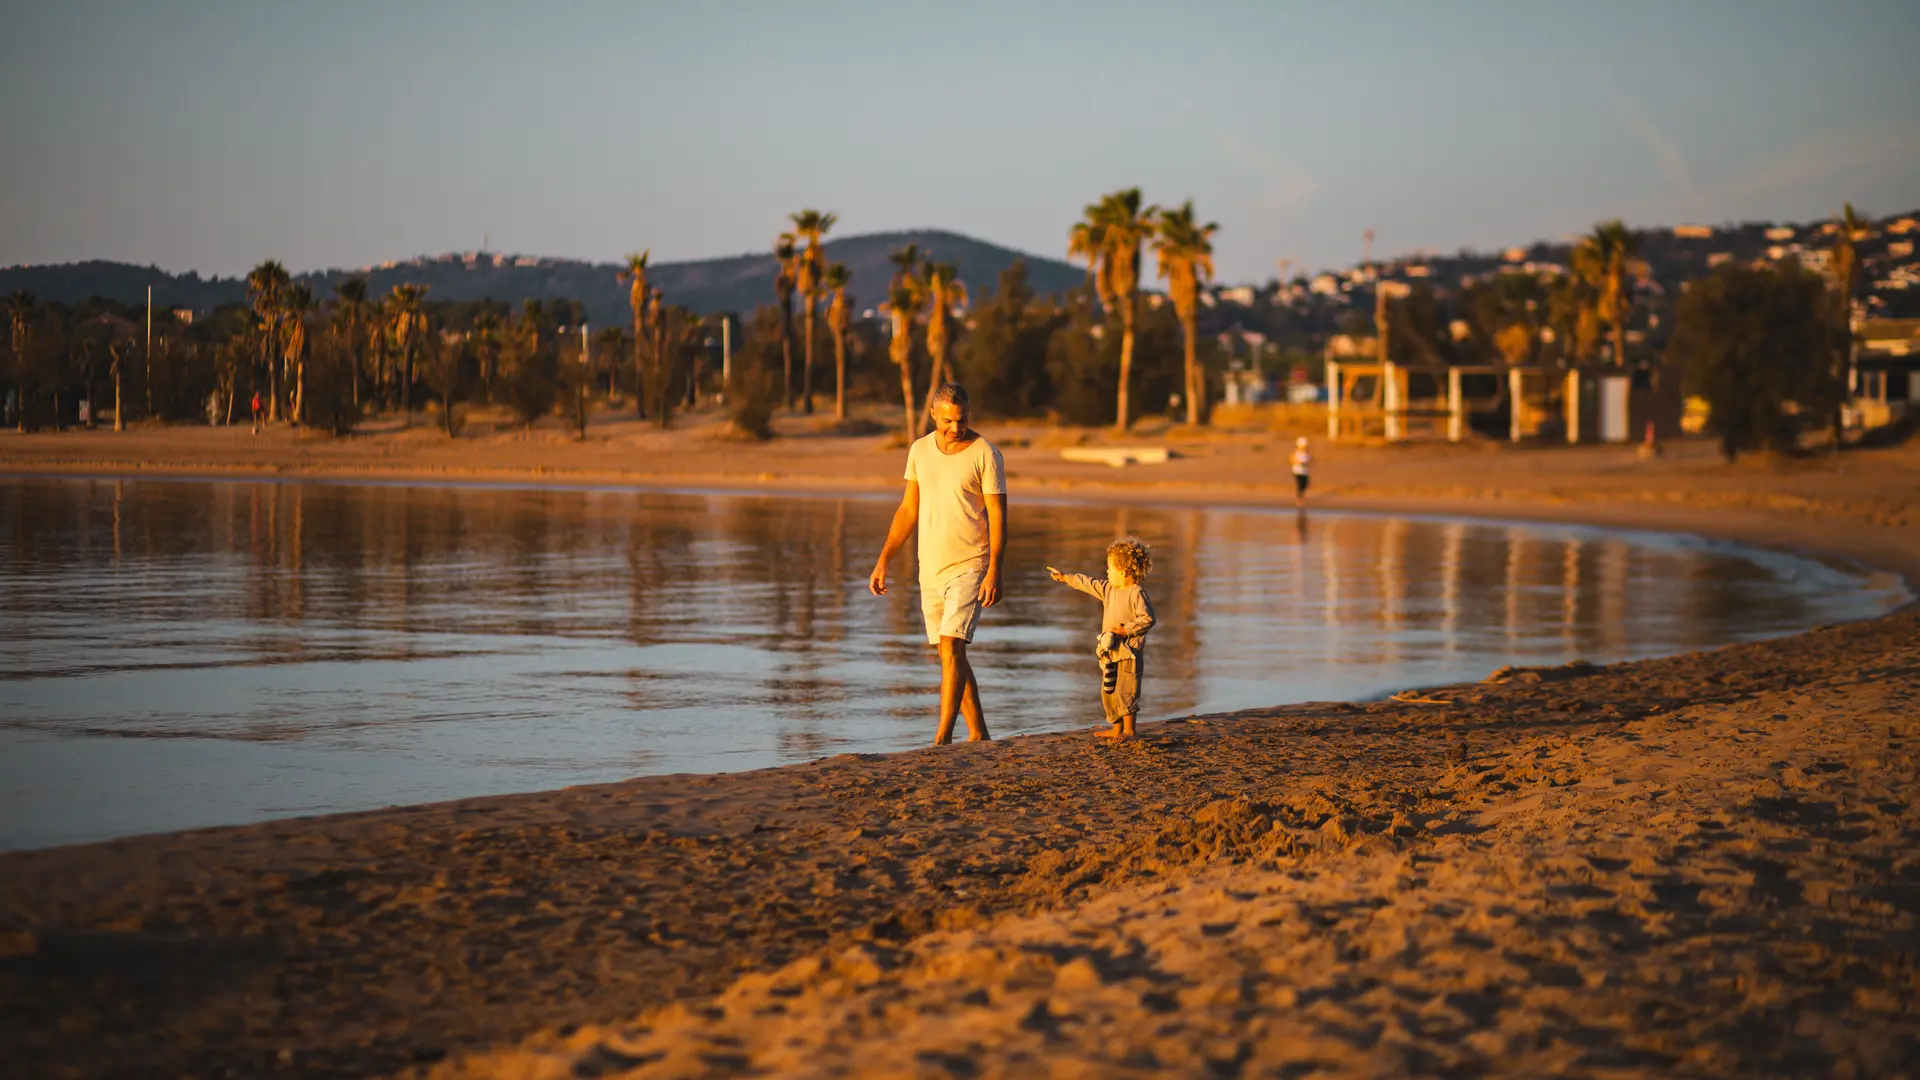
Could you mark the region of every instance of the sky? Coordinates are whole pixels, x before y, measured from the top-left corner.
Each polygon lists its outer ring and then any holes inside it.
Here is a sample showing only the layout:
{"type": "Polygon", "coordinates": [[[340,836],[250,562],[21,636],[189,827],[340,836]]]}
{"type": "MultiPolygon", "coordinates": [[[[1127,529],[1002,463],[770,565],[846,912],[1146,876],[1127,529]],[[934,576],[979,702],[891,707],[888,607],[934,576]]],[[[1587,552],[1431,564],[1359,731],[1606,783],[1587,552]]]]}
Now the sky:
{"type": "Polygon", "coordinates": [[[1070,224],[1103,192],[1138,185],[1152,203],[1194,202],[1202,220],[1215,220],[1218,278],[1232,283],[1354,263],[1371,226],[1379,254],[1497,248],[1575,233],[1611,216],[1639,225],[1820,218],[1848,202],[1876,214],[1920,207],[1920,5],[1908,0],[1644,0],[1408,3],[1163,2],[771,3],[494,3],[482,0],[364,2],[0,0],[0,265],[103,258],[232,276],[269,257],[301,271],[476,249],[601,260],[648,248],[661,262],[764,250],[792,210],[834,210],[842,235],[933,226],[1060,258],[1070,224]]]}

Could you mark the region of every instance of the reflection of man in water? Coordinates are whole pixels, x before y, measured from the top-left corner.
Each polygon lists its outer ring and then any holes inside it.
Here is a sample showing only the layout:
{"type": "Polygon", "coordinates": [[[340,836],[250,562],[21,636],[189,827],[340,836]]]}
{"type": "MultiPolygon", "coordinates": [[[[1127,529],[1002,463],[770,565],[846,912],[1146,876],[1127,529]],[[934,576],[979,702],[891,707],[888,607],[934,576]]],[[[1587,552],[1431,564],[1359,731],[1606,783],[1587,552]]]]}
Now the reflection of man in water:
{"type": "Polygon", "coordinates": [[[868,582],[874,596],[886,593],[885,574],[889,559],[917,529],[921,601],[929,643],[938,647],[942,674],[936,746],[950,743],[956,710],[966,717],[970,742],[990,739],[967,651],[982,608],[994,606],[1000,597],[1006,521],[1005,468],[1001,452],[969,427],[969,397],[961,386],[947,382],[934,391],[930,413],[935,430],[911,444],[905,471],[905,492],[868,582]]]}

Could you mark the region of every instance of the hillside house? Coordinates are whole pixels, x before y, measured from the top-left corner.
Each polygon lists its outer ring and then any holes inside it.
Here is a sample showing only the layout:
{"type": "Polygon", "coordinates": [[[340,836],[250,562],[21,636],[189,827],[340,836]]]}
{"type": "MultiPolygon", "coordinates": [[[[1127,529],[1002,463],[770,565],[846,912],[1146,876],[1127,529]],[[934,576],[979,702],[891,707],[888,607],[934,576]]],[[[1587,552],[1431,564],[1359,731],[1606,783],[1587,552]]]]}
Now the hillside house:
{"type": "Polygon", "coordinates": [[[1764,234],[1765,238],[1770,241],[1785,241],[1792,240],[1797,232],[1792,226],[1777,226],[1768,228],[1764,234]]]}
{"type": "Polygon", "coordinates": [[[1675,238],[1682,239],[1710,239],[1715,234],[1711,226],[1686,224],[1673,227],[1672,233],[1675,238]]]}

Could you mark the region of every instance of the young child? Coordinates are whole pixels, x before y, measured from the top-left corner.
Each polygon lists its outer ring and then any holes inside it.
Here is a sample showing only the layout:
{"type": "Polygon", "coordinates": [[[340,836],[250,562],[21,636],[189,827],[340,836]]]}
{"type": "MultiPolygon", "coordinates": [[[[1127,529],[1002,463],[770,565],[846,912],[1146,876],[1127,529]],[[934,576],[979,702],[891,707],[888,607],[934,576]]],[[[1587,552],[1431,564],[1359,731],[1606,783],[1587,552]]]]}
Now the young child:
{"type": "Polygon", "coordinates": [[[1290,464],[1296,487],[1296,507],[1303,507],[1310,478],[1312,459],[1308,440],[1304,435],[1296,440],[1295,448],[1290,457],[1290,464]]]}
{"type": "Polygon", "coordinates": [[[1143,647],[1146,633],[1155,625],[1155,617],[1151,602],[1138,580],[1152,570],[1151,549],[1138,539],[1128,537],[1108,546],[1106,578],[1101,580],[1080,574],[1067,574],[1048,566],[1052,579],[1103,601],[1102,631],[1097,641],[1096,654],[1102,670],[1102,703],[1110,728],[1097,733],[1101,738],[1134,739],[1144,665],[1143,647]]]}

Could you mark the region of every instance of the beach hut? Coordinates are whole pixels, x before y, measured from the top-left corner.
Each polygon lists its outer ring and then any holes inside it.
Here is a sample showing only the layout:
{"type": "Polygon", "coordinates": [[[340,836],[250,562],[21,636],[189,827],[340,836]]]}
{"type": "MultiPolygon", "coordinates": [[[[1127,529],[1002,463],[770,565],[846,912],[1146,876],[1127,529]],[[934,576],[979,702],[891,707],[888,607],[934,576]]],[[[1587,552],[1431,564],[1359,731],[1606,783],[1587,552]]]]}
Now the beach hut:
{"type": "Polygon", "coordinates": [[[1646,367],[1584,366],[1567,369],[1492,365],[1413,365],[1328,359],[1328,438],[1336,440],[1377,439],[1392,442],[1420,439],[1464,440],[1472,432],[1516,442],[1532,439],[1563,439],[1569,443],[1634,441],[1642,436],[1650,423],[1660,439],[1679,435],[1683,405],[1678,372],[1646,367]]]}
{"type": "Polygon", "coordinates": [[[1869,429],[1895,424],[1920,407],[1920,319],[1868,320],[1859,326],[1848,402],[1843,413],[1847,427],[1869,429]]]}

